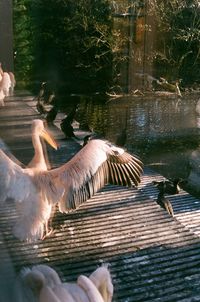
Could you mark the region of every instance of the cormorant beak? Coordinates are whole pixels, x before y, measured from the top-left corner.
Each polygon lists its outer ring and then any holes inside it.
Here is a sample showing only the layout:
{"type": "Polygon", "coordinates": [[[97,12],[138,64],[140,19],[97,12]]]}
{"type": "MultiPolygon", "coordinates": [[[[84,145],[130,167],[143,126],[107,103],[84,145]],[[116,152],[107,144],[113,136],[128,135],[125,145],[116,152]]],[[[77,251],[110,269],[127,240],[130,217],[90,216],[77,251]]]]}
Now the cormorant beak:
{"type": "Polygon", "coordinates": [[[59,145],[53,137],[52,134],[51,134],[44,129],[43,128],[41,135],[41,137],[45,139],[49,145],[50,145],[55,149],[57,150],[59,146],[59,145]]]}

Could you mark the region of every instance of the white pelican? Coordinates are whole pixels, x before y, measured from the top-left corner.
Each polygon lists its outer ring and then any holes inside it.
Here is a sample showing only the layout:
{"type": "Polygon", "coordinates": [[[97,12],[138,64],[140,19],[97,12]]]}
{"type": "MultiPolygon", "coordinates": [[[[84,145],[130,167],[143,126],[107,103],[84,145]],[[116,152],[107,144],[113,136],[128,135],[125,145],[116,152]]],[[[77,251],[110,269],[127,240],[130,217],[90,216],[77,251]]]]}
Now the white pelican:
{"type": "Polygon", "coordinates": [[[103,265],[95,270],[89,277],[82,275],[79,276],[76,283],[63,283],[54,269],[46,265],[36,265],[31,268],[23,268],[18,279],[16,288],[18,297],[20,301],[24,301],[23,299],[24,297],[29,298],[28,301],[35,301],[42,302],[67,302],[65,301],[74,302],[111,302],[113,294],[113,286],[111,276],[109,271],[106,265],[103,265]]]}
{"type": "Polygon", "coordinates": [[[16,83],[15,76],[13,72],[8,72],[8,75],[9,73],[11,83],[10,88],[9,95],[12,96],[14,92],[14,87],[15,89],[16,83]]]}
{"type": "MultiPolygon", "coordinates": [[[[4,201],[8,198],[14,199],[19,211],[19,218],[14,228],[14,235],[21,240],[25,240],[32,241],[38,239],[42,239],[47,228],[48,221],[51,215],[52,208],[57,202],[59,207],[60,212],[65,213],[74,210],[91,197],[96,192],[106,184],[108,183],[126,186],[138,185],[142,171],[143,164],[137,157],[129,154],[121,148],[116,147],[105,141],[98,139],[90,140],[70,161],[58,168],[47,171],[44,159],[44,156],[39,136],[48,136],[44,128],[43,122],[39,120],[34,120],[33,125],[32,141],[35,151],[35,155],[28,167],[24,169],[11,160],[1,149],[0,152],[0,201],[4,201]]],[[[56,147],[52,140],[51,144],[56,147]]]]}
{"type": "MultiPolygon", "coordinates": [[[[25,239],[26,233],[30,234],[35,227],[39,229],[35,232],[44,233],[43,227],[40,222],[40,215],[43,215],[43,219],[47,214],[47,219],[50,211],[51,213],[51,207],[47,204],[41,203],[41,208],[37,197],[35,200],[33,195],[36,188],[35,186],[31,187],[27,187],[25,186],[32,182],[31,177],[38,171],[43,171],[47,170],[47,162],[43,151],[43,147],[41,142],[40,137],[44,138],[55,150],[58,146],[53,137],[45,130],[43,122],[40,120],[34,120],[32,123],[32,141],[34,149],[34,155],[32,159],[29,163],[25,169],[24,165],[20,162],[11,154],[9,154],[9,157],[0,149],[0,196],[0,201],[4,201],[8,198],[11,198],[17,202],[17,208],[20,213],[20,218],[14,230],[17,237],[25,239]],[[8,181],[8,186],[4,187],[4,183],[8,181]],[[35,210],[41,211],[41,213],[34,213],[35,210]],[[32,206],[34,207],[32,209],[28,208],[32,206]],[[27,216],[29,212],[30,216],[27,216]],[[32,215],[36,215],[33,218],[32,215]],[[28,201],[26,200],[32,198],[28,201]],[[34,203],[31,205],[32,201],[34,203]],[[36,206],[36,201],[38,203],[36,206]],[[30,219],[30,222],[27,221],[30,219]]],[[[45,225],[46,233],[50,233],[47,229],[47,221],[45,225]]]]}
{"type": "Polygon", "coordinates": [[[2,78],[0,84],[0,90],[2,90],[5,96],[9,96],[9,93],[11,85],[11,81],[9,73],[5,72],[3,72],[2,78]]]}

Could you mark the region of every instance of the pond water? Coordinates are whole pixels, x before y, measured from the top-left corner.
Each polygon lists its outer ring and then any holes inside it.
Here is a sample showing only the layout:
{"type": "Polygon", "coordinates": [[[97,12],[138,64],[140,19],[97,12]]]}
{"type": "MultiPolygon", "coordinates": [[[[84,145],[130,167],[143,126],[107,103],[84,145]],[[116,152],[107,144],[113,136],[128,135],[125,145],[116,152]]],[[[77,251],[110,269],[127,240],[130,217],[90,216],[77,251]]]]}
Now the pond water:
{"type": "Polygon", "coordinates": [[[78,120],[81,128],[88,127],[112,142],[125,147],[126,149],[139,155],[144,163],[168,178],[175,177],[187,178],[190,171],[189,160],[192,152],[198,148],[200,139],[200,94],[192,94],[183,96],[181,99],[173,95],[161,96],[156,94],[142,97],[138,96],[116,98],[103,103],[87,97],[82,97],[77,115],[78,120]]]}

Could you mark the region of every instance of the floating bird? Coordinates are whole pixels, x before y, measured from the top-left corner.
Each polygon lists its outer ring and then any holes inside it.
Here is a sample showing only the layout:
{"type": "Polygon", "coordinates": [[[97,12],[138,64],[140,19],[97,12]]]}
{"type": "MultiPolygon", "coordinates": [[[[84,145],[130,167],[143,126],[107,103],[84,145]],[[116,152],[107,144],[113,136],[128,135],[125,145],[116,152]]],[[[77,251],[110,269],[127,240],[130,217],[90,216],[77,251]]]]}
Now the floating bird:
{"type": "Polygon", "coordinates": [[[153,181],[153,183],[161,193],[172,195],[177,194],[180,192],[180,188],[179,184],[183,182],[183,179],[181,178],[176,178],[173,180],[169,180],[157,181],[153,181]]]}
{"type": "Polygon", "coordinates": [[[89,277],[81,275],[77,278],[77,282],[72,283],[68,282],[62,283],[61,279],[55,270],[49,266],[45,265],[36,265],[31,268],[23,268],[20,273],[20,275],[16,283],[17,284],[16,289],[21,296],[22,300],[24,295],[29,295],[30,299],[32,295],[32,297],[35,302],[34,297],[40,302],[108,302],[112,302],[113,290],[113,286],[111,276],[109,271],[106,265],[103,265],[95,270],[89,277]]]}
{"type": "Polygon", "coordinates": [[[58,168],[47,171],[43,169],[44,156],[40,140],[40,136],[45,137],[52,146],[56,148],[55,142],[48,137],[43,124],[40,120],[34,120],[33,125],[32,141],[35,151],[35,155],[29,166],[24,169],[11,160],[1,149],[0,152],[0,199],[2,203],[8,198],[13,199],[16,203],[16,207],[19,212],[19,217],[17,223],[14,228],[14,235],[21,240],[26,240],[31,241],[44,238],[49,233],[48,226],[48,222],[54,207],[57,203],[61,213],[66,213],[77,208],[91,197],[101,188],[108,183],[126,186],[136,186],[139,184],[141,175],[143,171],[143,164],[137,156],[129,154],[121,148],[114,146],[105,140],[96,139],[89,141],[70,161],[58,168]]]}
{"type": "Polygon", "coordinates": [[[170,201],[165,197],[163,193],[160,192],[157,197],[157,200],[156,200],[159,205],[168,212],[169,215],[174,216],[173,208],[170,201]]]}

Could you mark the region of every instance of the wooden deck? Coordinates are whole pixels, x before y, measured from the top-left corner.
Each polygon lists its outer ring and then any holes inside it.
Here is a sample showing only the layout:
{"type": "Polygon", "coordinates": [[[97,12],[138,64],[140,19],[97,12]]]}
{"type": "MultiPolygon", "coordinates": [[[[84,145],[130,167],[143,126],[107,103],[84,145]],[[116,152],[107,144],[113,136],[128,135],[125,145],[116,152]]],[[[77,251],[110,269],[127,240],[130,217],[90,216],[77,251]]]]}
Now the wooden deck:
{"type": "MultiPolygon", "coordinates": [[[[58,271],[63,281],[75,281],[78,275],[83,273],[88,275],[102,263],[109,263],[114,285],[114,294],[113,301],[117,302],[174,301],[187,302],[200,301],[200,201],[183,191],[178,195],[169,197],[174,207],[175,217],[170,216],[156,204],[157,189],[152,185],[152,180],[164,179],[162,176],[146,168],[139,189],[124,188],[116,186],[107,186],[75,212],[65,215],[56,212],[53,222],[55,232],[50,238],[32,243],[21,242],[13,237],[11,228],[16,218],[15,210],[11,202],[0,208],[0,295],[7,287],[5,302],[11,301],[13,282],[16,275],[23,266],[31,266],[35,264],[48,264],[58,271]]],[[[32,149],[30,133],[30,127],[32,119],[40,117],[35,110],[32,96],[18,95],[6,101],[6,106],[0,108],[0,136],[2,140],[0,144],[3,149],[9,149],[20,161],[27,163],[32,156],[32,149]]],[[[64,136],[57,127],[51,127],[54,134],[62,147],[57,151],[48,148],[50,162],[53,167],[59,166],[79,150],[79,144],[73,140],[63,140],[64,136]]]]}

